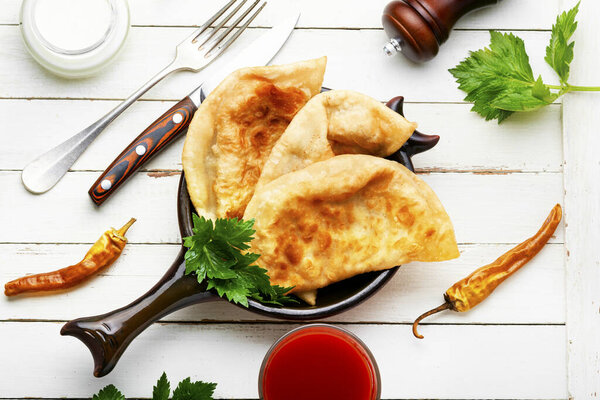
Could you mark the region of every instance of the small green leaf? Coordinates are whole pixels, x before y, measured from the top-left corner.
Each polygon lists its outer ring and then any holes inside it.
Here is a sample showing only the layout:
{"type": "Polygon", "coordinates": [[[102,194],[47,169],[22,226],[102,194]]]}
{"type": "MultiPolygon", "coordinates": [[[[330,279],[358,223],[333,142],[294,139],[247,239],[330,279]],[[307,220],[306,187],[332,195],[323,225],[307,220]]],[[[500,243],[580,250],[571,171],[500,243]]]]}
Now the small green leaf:
{"type": "Polygon", "coordinates": [[[109,385],[105,387],[92,397],[92,400],[125,400],[125,398],[121,392],[113,385],[109,385]]]}
{"type": "Polygon", "coordinates": [[[195,382],[191,382],[190,378],[186,378],[178,384],[177,388],[173,392],[173,400],[213,400],[212,396],[216,387],[216,383],[207,383],[200,381],[195,382]]]}
{"type": "Polygon", "coordinates": [[[542,101],[546,104],[550,104],[554,102],[558,98],[558,94],[552,93],[548,87],[543,83],[541,75],[540,75],[532,88],[532,95],[542,101]]]}
{"type": "Polygon", "coordinates": [[[244,281],[237,279],[229,279],[225,280],[217,279],[213,279],[209,281],[207,289],[209,290],[214,288],[220,297],[226,296],[229,301],[248,307],[248,297],[250,294],[250,289],[246,286],[244,281]]]}
{"type": "Polygon", "coordinates": [[[229,269],[236,264],[236,259],[230,255],[227,251],[222,249],[216,242],[211,242],[206,244],[203,248],[201,256],[201,263],[205,266],[206,274],[208,278],[226,279],[235,278],[236,274],[229,269]]]}
{"type": "Polygon", "coordinates": [[[494,100],[491,105],[496,108],[509,111],[531,111],[552,103],[556,97],[556,95],[552,94],[546,85],[542,81],[540,76],[533,86],[521,88],[521,89],[506,93],[494,100]]]}
{"type": "Polygon", "coordinates": [[[546,48],[546,53],[545,60],[555,71],[558,75],[562,84],[567,84],[570,72],[570,63],[572,62],[574,53],[574,42],[569,42],[577,27],[576,17],[579,9],[579,3],[570,10],[558,15],[555,23],[552,28],[551,40],[546,48]]]}
{"type": "Polygon", "coordinates": [[[254,220],[245,221],[234,218],[232,219],[218,219],[215,223],[215,233],[216,237],[222,240],[231,246],[240,250],[245,250],[250,247],[247,243],[252,241],[255,231],[253,228],[254,220]]]}
{"type": "Polygon", "coordinates": [[[294,287],[283,287],[276,285],[270,287],[269,293],[252,292],[250,296],[256,300],[265,304],[269,304],[281,306],[285,304],[296,304],[300,302],[295,298],[286,294],[294,287]]]}
{"type": "Polygon", "coordinates": [[[170,384],[168,380],[165,371],[159,379],[156,384],[153,388],[152,400],[168,400],[170,393],[170,384]]]}

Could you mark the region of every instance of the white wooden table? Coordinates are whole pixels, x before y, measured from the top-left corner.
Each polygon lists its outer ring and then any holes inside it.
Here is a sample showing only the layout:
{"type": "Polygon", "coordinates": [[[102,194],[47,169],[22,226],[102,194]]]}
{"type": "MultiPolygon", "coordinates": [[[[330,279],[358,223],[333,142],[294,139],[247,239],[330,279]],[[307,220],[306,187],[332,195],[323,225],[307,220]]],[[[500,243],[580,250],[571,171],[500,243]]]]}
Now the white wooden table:
{"type": "MultiPolygon", "coordinates": [[[[413,159],[420,173],[439,195],[453,221],[462,257],[446,263],[405,265],[379,294],[355,309],[326,320],[357,333],[373,351],[381,370],[384,399],[428,398],[543,399],[566,398],[588,399],[600,396],[600,260],[598,249],[600,238],[600,166],[597,153],[600,142],[600,94],[577,94],[535,113],[514,116],[499,127],[473,114],[447,69],[489,41],[488,28],[514,31],[525,40],[535,73],[553,81],[555,76],[542,59],[550,28],[558,11],[574,4],[571,0],[505,0],[496,7],[474,13],[462,20],[435,60],[423,65],[414,65],[401,56],[387,59],[380,51],[386,39],[378,21],[386,0],[276,0],[281,3],[297,3],[303,11],[299,26],[274,62],[281,63],[325,55],[329,57],[325,86],[359,90],[383,101],[397,95],[406,96],[406,117],[419,123],[421,132],[439,134],[442,138],[437,148],[413,159]],[[562,226],[539,256],[473,311],[462,314],[448,312],[429,319],[420,330],[426,337],[422,342],[412,337],[410,324],[418,314],[439,304],[447,287],[535,232],[554,203],[565,204],[567,230],[562,226]]],[[[177,312],[149,328],[134,341],[112,373],[102,379],[93,378],[91,355],[79,340],[58,336],[61,325],[72,318],[105,312],[129,303],[153,285],[177,254],[180,241],[176,219],[176,189],[181,168],[182,139],[150,163],[101,208],[94,207],[87,194],[88,187],[121,149],[157,116],[189,92],[200,77],[186,72],[172,77],[157,86],[106,130],[53,190],[39,197],[28,193],[20,183],[20,170],[28,161],[105,113],[171,59],[175,44],[218,7],[220,2],[192,0],[130,0],[132,27],[125,51],[106,71],[93,78],[76,81],[61,80],[44,71],[28,56],[19,36],[18,20],[19,0],[0,0],[0,188],[0,282],[68,265],[78,260],[108,226],[120,225],[133,215],[138,220],[128,235],[130,243],[114,267],[79,288],[64,294],[0,300],[0,398],[87,398],[109,382],[118,386],[127,397],[149,397],[154,383],[164,370],[174,382],[186,376],[218,383],[218,398],[257,398],[257,373],[264,353],[277,337],[297,325],[260,317],[223,302],[200,305],[177,312]]],[[[594,0],[583,0],[572,77],[573,84],[600,84],[598,64],[600,5],[594,0]]],[[[261,16],[246,39],[271,25],[272,15],[261,16]]]]}

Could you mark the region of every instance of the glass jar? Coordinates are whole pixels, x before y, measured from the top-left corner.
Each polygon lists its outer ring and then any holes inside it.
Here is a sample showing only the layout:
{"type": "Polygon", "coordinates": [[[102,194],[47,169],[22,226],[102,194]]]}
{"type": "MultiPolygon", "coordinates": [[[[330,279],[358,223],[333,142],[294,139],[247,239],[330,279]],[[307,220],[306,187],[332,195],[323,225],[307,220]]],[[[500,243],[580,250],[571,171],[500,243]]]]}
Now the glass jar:
{"type": "Polygon", "coordinates": [[[275,342],[265,356],[260,370],[258,386],[260,400],[294,400],[298,399],[325,400],[339,399],[352,400],[380,400],[381,382],[378,367],[372,354],[364,343],[356,336],[347,330],[328,324],[310,324],[290,331],[275,342]]]}
{"type": "Polygon", "coordinates": [[[23,0],[20,18],[21,33],[26,46],[33,58],[46,69],[60,76],[68,78],[78,78],[93,75],[110,63],[122,48],[129,30],[129,10],[126,0],[23,0]]]}

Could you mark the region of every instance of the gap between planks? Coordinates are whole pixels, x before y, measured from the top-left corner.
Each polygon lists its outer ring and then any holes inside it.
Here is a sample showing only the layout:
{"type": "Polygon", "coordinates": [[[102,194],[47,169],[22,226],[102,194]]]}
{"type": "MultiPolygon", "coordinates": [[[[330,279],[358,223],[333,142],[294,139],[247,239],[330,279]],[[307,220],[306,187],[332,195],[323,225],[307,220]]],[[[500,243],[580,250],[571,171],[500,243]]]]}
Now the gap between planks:
{"type": "MultiPolygon", "coordinates": [[[[58,101],[122,101],[126,98],[120,98],[98,97],[94,98],[78,97],[46,97],[42,96],[38,97],[21,97],[17,96],[13,97],[7,96],[0,96],[0,101],[20,100],[33,101],[39,100],[58,101]]],[[[465,101],[411,101],[405,100],[403,104],[445,105],[449,105],[453,104],[460,105],[472,105],[473,103],[465,101]]],[[[135,101],[138,102],[175,102],[182,99],[162,98],[141,98],[135,101]]],[[[555,101],[547,106],[560,106],[562,103],[562,96],[555,101]]],[[[388,101],[386,100],[378,100],[384,104],[388,101]]],[[[492,120],[490,123],[494,123],[492,120]]]]}
{"type": "MultiPolygon", "coordinates": [[[[527,171],[511,169],[458,169],[432,167],[428,168],[415,168],[415,174],[425,175],[441,173],[458,174],[491,175],[527,174],[551,174],[562,173],[562,170],[527,171]]],[[[150,177],[155,178],[159,178],[171,176],[177,176],[181,174],[182,170],[158,169],[143,169],[143,168],[135,172],[138,173],[145,173],[150,177]]],[[[88,172],[98,173],[105,172],[101,169],[79,169],[75,170],[69,170],[68,173],[90,173],[88,172]]],[[[22,169],[0,169],[0,172],[22,172],[22,169]]]]}
{"type": "MultiPolygon", "coordinates": [[[[230,320],[204,319],[202,320],[186,320],[168,321],[160,320],[152,324],[167,325],[252,325],[256,324],[269,325],[284,325],[295,324],[302,325],[306,324],[323,323],[337,325],[369,325],[392,326],[412,326],[411,322],[368,321],[334,321],[323,319],[301,321],[289,320],[254,320],[252,319],[230,320]]],[[[509,322],[497,323],[473,322],[421,322],[418,326],[565,326],[565,323],[530,323],[509,322]]],[[[22,319],[0,319],[0,323],[65,323],[71,320],[63,319],[22,319]]]]}
{"type": "MultiPolygon", "coordinates": [[[[487,32],[491,30],[502,32],[551,32],[551,28],[492,28],[455,28],[451,31],[474,32],[487,32]]],[[[384,31],[383,27],[336,27],[303,26],[299,27],[295,27],[294,30],[312,30],[345,31],[384,31]]],[[[129,28],[153,28],[157,29],[166,28],[180,28],[184,29],[199,28],[201,25],[188,25],[166,24],[162,25],[144,24],[132,24],[129,28]]],[[[255,29],[268,29],[273,28],[270,26],[260,25],[246,27],[249,31],[255,29]]],[[[0,23],[0,27],[19,27],[20,23],[0,23]]],[[[223,28],[229,27],[229,25],[225,25],[223,28]]]]}
{"type": "MultiPolygon", "coordinates": [[[[14,242],[1,241],[0,245],[91,245],[95,242],[28,242],[24,241],[14,242]]],[[[462,246],[471,246],[500,245],[513,246],[518,244],[521,242],[457,242],[457,245],[462,246]]],[[[181,245],[181,241],[177,242],[128,242],[129,246],[145,246],[149,245],[158,246],[166,246],[181,245]]],[[[557,241],[555,240],[548,244],[564,245],[564,241],[557,241]]],[[[103,276],[103,274],[98,274],[98,276],[103,276]]],[[[556,239],[554,235],[552,239],[556,239]]]]}

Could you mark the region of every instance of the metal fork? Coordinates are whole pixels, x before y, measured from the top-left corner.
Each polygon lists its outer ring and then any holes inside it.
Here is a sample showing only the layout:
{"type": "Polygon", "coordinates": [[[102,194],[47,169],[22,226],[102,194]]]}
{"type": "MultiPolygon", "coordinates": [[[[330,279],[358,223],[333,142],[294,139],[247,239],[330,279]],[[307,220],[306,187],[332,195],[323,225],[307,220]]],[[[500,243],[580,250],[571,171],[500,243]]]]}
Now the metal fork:
{"type": "Polygon", "coordinates": [[[107,114],[91,125],[64,142],[40,156],[25,167],[22,173],[22,181],[25,187],[32,193],[44,193],[50,189],[56,184],[91,143],[108,125],[128,107],[146,92],[164,78],[174,72],[185,70],[197,72],[203,69],[224,52],[243,32],[262,10],[266,6],[266,1],[244,22],[246,18],[257,6],[263,0],[256,0],[248,7],[225,29],[221,32],[222,28],[239,12],[248,0],[243,0],[217,24],[217,21],[239,0],[231,0],[213,16],[176,47],[176,55],[173,61],[129,97],[107,114]],[[240,27],[236,31],[224,42],[234,29],[240,27]],[[216,22],[214,29],[208,29],[216,22]]]}

